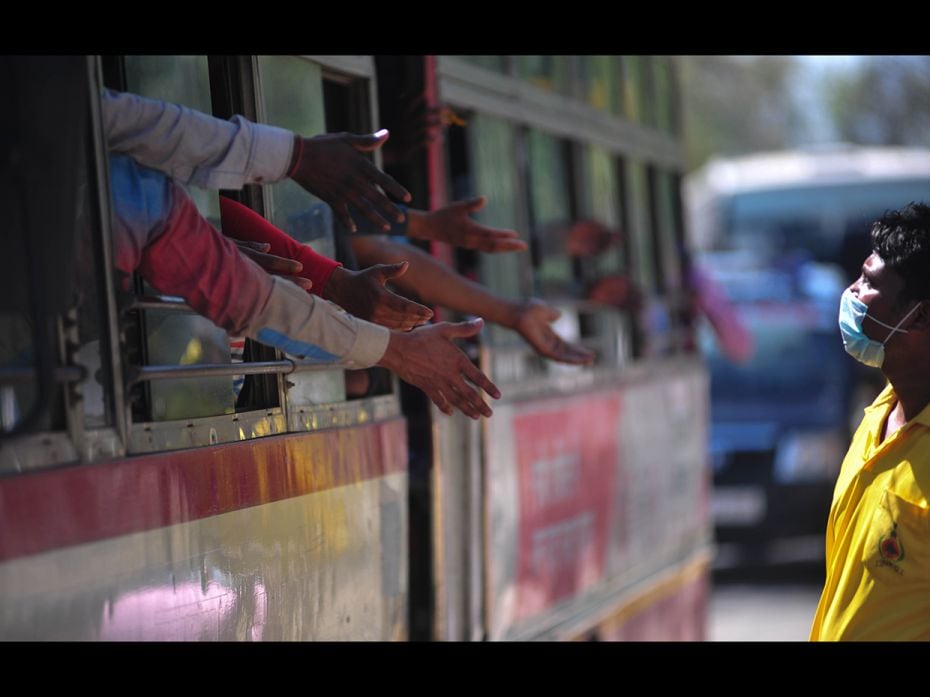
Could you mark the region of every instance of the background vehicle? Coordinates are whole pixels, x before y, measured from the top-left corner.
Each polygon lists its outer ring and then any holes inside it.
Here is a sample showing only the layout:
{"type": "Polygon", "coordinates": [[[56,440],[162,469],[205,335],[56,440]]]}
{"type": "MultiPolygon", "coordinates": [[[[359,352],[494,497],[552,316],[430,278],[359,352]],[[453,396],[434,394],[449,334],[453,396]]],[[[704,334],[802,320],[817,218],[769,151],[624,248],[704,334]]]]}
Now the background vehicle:
{"type": "MultiPolygon", "coordinates": [[[[679,190],[681,166],[673,61],[663,57],[441,56],[112,56],[68,61],[88,99],[71,103],[88,121],[71,136],[87,155],[66,170],[72,177],[42,199],[83,196],[77,219],[27,221],[9,230],[16,239],[82,239],[73,270],[20,278],[14,272],[43,258],[25,245],[0,261],[10,296],[41,297],[49,287],[66,286],[65,300],[26,312],[22,303],[4,308],[11,343],[1,376],[4,430],[0,454],[0,636],[9,639],[699,639],[704,635],[710,553],[707,502],[707,374],[695,346],[679,190]],[[483,256],[432,245],[431,252],[510,298],[539,294],[563,310],[559,332],[599,350],[597,365],[576,369],[542,361],[511,331],[491,326],[469,351],[505,393],[490,421],[443,416],[419,393],[390,382],[381,394],[350,400],[341,370],[308,366],[250,341],[244,363],[232,363],[225,335],[171,298],[157,297],[140,283],[128,294],[115,288],[110,271],[106,163],[94,96],[101,84],[179,102],[226,118],[234,113],[308,133],[389,129],[402,147],[381,163],[414,193],[414,207],[427,208],[475,193],[489,196],[481,220],[527,233],[531,254],[483,256]],[[624,230],[623,241],[595,258],[570,258],[564,252],[565,232],[581,218],[624,230]],[[626,278],[642,288],[643,310],[609,308],[585,299],[584,287],[606,276],[626,278]],[[405,131],[417,96],[458,126],[424,143],[405,131]],[[244,375],[248,384],[237,400],[230,389],[233,375],[244,375]]],[[[297,238],[328,254],[339,253],[326,212],[293,183],[249,188],[236,196],[297,238]]],[[[11,104],[27,106],[29,93],[60,100],[51,72],[7,83],[11,104]]],[[[217,220],[216,194],[193,191],[203,214],[217,220]]]]}
{"type": "MultiPolygon", "coordinates": [[[[703,340],[711,369],[714,512],[717,540],[738,543],[757,560],[764,557],[769,544],[795,535],[821,539],[836,475],[850,437],[866,407],[883,386],[881,372],[862,367],[844,353],[836,323],[839,295],[855,279],[870,248],[868,233],[872,222],[885,211],[930,198],[930,150],[893,148],[858,148],[841,146],[817,151],[772,153],[713,162],[690,177],[687,186],[691,226],[697,246],[704,251],[698,265],[726,289],[737,313],[754,338],[755,354],[743,365],[724,358],[708,327],[703,340]]],[[[807,547],[822,553],[822,539],[807,547]]]]}

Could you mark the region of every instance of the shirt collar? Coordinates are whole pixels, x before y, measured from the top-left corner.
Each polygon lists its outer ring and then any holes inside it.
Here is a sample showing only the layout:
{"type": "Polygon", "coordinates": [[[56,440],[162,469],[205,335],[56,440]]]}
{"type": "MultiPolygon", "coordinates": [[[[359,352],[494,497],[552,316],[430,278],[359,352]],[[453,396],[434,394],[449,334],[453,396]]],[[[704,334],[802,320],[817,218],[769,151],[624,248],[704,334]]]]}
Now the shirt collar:
{"type": "MultiPolygon", "coordinates": [[[[872,404],[865,408],[865,413],[868,414],[876,410],[888,408],[894,404],[897,399],[892,386],[889,382],[872,404]]],[[[930,428],[930,403],[913,419],[913,422],[921,424],[930,428]]]]}

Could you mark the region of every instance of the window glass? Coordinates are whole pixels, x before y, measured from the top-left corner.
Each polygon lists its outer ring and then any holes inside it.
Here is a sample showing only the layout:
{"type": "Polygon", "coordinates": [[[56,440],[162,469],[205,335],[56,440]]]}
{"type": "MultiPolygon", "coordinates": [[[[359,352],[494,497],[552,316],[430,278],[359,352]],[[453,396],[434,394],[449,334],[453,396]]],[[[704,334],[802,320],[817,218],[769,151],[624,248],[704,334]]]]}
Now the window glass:
{"type": "MultiPolygon", "coordinates": [[[[620,193],[616,163],[609,152],[596,146],[588,145],[583,150],[584,179],[585,187],[581,197],[583,217],[598,221],[614,231],[619,230],[622,218],[620,193]]],[[[625,267],[620,244],[614,244],[596,257],[596,268],[600,274],[617,273],[625,267]]]]}
{"type": "MultiPolygon", "coordinates": [[[[486,196],[487,202],[485,208],[477,213],[477,219],[484,224],[518,231],[518,201],[515,129],[510,123],[496,118],[476,114],[467,125],[471,156],[475,193],[486,196]]],[[[481,256],[481,281],[496,293],[511,299],[520,299],[526,294],[525,281],[527,254],[494,254],[481,256]]],[[[491,340],[506,342],[512,341],[513,334],[491,324],[491,340]]]]}
{"type": "MultiPolygon", "coordinates": [[[[258,60],[265,122],[306,135],[314,135],[326,132],[322,71],[319,65],[305,59],[288,56],[261,56],[258,60]]],[[[264,189],[268,216],[273,223],[297,240],[307,244],[322,255],[332,258],[336,256],[332,212],[323,202],[289,179],[264,189]]],[[[345,400],[344,371],[338,368],[331,371],[293,374],[287,378],[289,387],[288,398],[291,404],[302,406],[345,400]]]]}
{"type": "Polygon", "coordinates": [[[632,121],[642,121],[644,108],[643,100],[642,73],[643,58],[639,56],[623,56],[621,61],[623,78],[622,85],[624,109],[625,116],[632,121]]]}
{"type": "Polygon", "coordinates": [[[621,114],[621,104],[620,65],[616,56],[596,55],[598,56],[582,56],[581,62],[586,101],[595,108],[614,114],[621,114]]]}
{"type": "Polygon", "coordinates": [[[675,106],[673,88],[672,66],[669,58],[664,56],[658,56],[653,59],[655,89],[656,127],[668,133],[675,133],[675,106]]]}
{"type": "Polygon", "coordinates": [[[680,290],[682,286],[680,255],[678,247],[678,233],[675,213],[676,195],[674,177],[671,173],[664,171],[658,171],[656,175],[657,226],[661,248],[661,267],[663,272],[664,288],[669,291],[680,290]]]}
{"type": "Polygon", "coordinates": [[[490,70],[501,73],[507,73],[507,57],[503,55],[459,55],[457,58],[468,63],[490,70]]]}
{"type": "Polygon", "coordinates": [[[566,253],[565,242],[572,215],[570,197],[570,184],[565,145],[562,141],[533,129],[527,132],[526,140],[528,159],[529,199],[534,230],[534,244],[538,245],[537,255],[539,263],[536,273],[539,292],[546,296],[569,293],[573,280],[573,271],[570,257],[566,253]]]}
{"type": "Polygon", "coordinates": [[[560,93],[567,93],[570,82],[571,57],[567,56],[539,55],[521,55],[515,57],[517,76],[539,88],[560,93]]]}
{"type": "MultiPolygon", "coordinates": [[[[226,332],[198,314],[158,310],[145,312],[145,332],[149,365],[186,365],[230,362],[229,342],[226,332]]],[[[126,61],[126,77],[128,90],[147,96],[181,104],[206,113],[212,113],[207,58],[203,56],[127,56],[126,61]]],[[[167,420],[233,413],[236,401],[230,377],[206,378],[152,381],[149,388],[151,416],[152,420],[167,420]]],[[[217,192],[187,187],[188,192],[202,215],[215,225],[219,227],[219,205],[217,192]]],[[[146,294],[155,294],[152,289],[146,287],[146,294]]]]}
{"type": "Polygon", "coordinates": [[[635,260],[634,273],[640,286],[646,295],[657,291],[656,264],[656,252],[652,227],[650,207],[648,177],[646,168],[641,162],[630,162],[628,167],[631,208],[631,221],[630,240],[635,260]]]}

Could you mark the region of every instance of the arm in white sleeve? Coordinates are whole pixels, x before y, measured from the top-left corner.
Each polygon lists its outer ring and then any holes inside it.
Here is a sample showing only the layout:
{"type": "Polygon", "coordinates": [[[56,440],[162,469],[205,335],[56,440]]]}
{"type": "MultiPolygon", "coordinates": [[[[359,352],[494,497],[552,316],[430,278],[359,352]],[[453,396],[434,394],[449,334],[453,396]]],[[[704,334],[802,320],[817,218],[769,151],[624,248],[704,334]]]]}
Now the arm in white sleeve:
{"type": "Polygon", "coordinates": [[[109,150],[129,155],[142,165],[158,170],[184,183],[208,189],[239,189],[246,183],[271,183],[286,178],[293,151],[294,134],[287,130],[262,124],[255,124],[238,115],[227,121],[176,104],[146,98],[133,94],[104,90],[102,97],[103,122],[109,150]]]}

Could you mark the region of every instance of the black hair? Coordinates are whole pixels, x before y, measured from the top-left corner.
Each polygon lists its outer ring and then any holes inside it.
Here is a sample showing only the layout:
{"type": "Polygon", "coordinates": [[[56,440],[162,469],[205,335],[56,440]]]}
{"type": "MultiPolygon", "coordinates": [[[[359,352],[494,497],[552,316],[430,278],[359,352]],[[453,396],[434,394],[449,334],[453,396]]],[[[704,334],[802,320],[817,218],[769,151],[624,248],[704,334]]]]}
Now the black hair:
{"type": "Polygon", "coordinates": [[[885,264],[903,278],[904,286],[899,301],[906,302],[930,298],[930,206],[912,202],[899,211],[888,211],[872,225],[871,236],[872,248],[885,264]]]}

